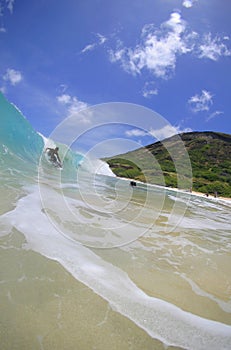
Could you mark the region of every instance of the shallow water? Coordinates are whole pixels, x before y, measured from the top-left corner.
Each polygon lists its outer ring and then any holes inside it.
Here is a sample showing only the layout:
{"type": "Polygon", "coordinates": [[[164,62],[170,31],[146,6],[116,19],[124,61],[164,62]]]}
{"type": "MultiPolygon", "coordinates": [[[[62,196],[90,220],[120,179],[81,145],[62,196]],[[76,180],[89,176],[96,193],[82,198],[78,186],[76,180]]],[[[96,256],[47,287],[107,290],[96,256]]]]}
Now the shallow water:
{"type": "Polygon", "coordinates": [[[90,289],[73,278],[59,263],[49,260],[39,254],[20,248],[25,241],[21,234],[16,232],[1,240],[1,305],[1,349],[102,349],[113,348],[111,349],[140,348],[150,349],[160,345],[133,323],[116,312],[101,298],[90,289]]]}
{"type": "Polygon", "coordinates": [[[130,189],[128,181],[102,176],[95,177],[94,192],[90,186],[91,178],[85,180],[86,187],[83,192],[78,183],[60,182],[60,176],[55,177],[50,174],[21,189],[17,186],[3,187],[6,200],[1,200],[1,295],[1,349],[23,349],[27,348],[42,349],[163,349],[168,346],[185,349],[228,349],[231,341],[231,293],[230,263],[231,259],[230,206],[218,200],[210,200],[153,187],[148,188],[140,184],[134,189],[130,189]]]}

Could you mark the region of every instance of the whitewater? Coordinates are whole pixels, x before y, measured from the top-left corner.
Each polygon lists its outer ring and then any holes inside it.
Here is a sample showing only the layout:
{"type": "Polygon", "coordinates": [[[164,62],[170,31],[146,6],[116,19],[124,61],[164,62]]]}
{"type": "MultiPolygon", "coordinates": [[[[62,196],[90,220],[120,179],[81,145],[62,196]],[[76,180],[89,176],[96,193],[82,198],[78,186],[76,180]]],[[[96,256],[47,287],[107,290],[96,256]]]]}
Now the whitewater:
{"type": "Polygon", "coordinates": [[[21,112],[0,95],[0,185],[1,189],[0,210],[0,283],[1,287],[0,328],[1,349],[125,349],[231,349],[231,279],[230,270],[231,256],[230,203],[218,199],[194,196],[189,193],[141,183],[132,189],[128,180],[115,177],[104,161],[97,159],[92,159],[72,150],[66,145],[44,137],[35,131],[21,112]],[[59,145],[63,169],[54,168],[44,157],[44,148],[59,145]]]}

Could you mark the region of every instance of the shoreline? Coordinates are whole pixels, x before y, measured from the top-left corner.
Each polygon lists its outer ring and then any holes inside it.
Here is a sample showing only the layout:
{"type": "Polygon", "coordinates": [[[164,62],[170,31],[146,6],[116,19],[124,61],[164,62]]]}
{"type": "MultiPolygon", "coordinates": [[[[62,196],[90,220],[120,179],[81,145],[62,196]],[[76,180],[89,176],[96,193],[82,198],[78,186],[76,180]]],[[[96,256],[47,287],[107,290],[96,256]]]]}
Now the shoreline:
{"type": "Polygon", "coordinates": [[[147,183],[142,182],[138,180],[116,176],[117,178],[129,181],[130,182],[134,182],[138,184],[145,185],[146,183],[146,185],[159,187],[167,190],[171,190],[180,193],[184,193],[190,195],[201,197],[209,200],[224,201],[231,204],[231,198],[227,197],[219,196],[219,194],[216,198],[214,195],[210,194],[207,196],[205,193],[192,190],[192,191],[180,189],[172,187],[163,186],[147,183]]]}
{"type": "Polygon", "coordinates": [[[221,200],[227,201],[231,203],[231,198],[227,197],[219,196],[219,195],[216,197],[212,195],[209,194],[207,197],[206,194],[201,192],[192,191],[191,194],[196,195],[202,197],[204,197],[208,199],[221,200]]]}

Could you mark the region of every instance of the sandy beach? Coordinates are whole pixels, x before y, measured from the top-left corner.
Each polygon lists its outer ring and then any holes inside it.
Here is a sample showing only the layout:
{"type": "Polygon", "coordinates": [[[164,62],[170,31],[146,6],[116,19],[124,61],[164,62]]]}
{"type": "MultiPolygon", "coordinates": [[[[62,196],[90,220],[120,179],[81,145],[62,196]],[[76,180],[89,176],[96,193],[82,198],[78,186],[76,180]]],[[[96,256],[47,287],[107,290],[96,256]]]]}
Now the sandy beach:
{"type": "Polygon", "coordinates": [[[217,197],[213,197],[215,196],[209,194],[208,197],[205,193],[193,191],[191,193],[194,195],[196,195],[201,197],[205,197],[209,199],[219,200],[223,200],[231,202],[231,198],[219,196],[219,194],[217,197]]]}
{"type": "MultiPolygon", "coordinates": [[[[184,193],[189,194],[195,196],[206,198],[211,200],[220,201],[226,201],[230,203],[231,203],[231,198],[227,197],[219,196],[219,194],[216,198],[213,194],[210,194],[206,195],[206,194],[201,192],[195,191],[184,190],[182,189],[171,187],[165,187],[148,183],[145,183],[150,186],[154,186],[166,189],[167,190],[169,190],[184,193]]],[[[140,181],[129,178],[120,177],[116,177],[130,182],[134,182],[137,184],[141,185],[145,185],[146,184],[140,181]]]]}

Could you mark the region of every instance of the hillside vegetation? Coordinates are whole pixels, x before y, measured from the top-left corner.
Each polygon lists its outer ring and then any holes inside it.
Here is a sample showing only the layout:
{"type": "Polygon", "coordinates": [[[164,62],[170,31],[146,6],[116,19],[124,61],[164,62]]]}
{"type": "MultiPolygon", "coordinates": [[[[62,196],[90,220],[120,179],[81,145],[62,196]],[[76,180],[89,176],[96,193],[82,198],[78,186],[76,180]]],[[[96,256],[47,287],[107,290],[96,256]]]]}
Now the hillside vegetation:
{"type": "Polygon", "coordinates": [[[192,190],[212,194],[216,193],[222,196],[231,197],[231,135],[221,133],[209,132],[191,132],[179,135],[154,143],[131,152],[109,158],[104,159],[109,165],[111,169],[117,176],[129,178],[149,183],[174,187],[183,188],[189,190],[191,183],[191,174],[192,176],[192,190]],[[189,159],[189,163],[185,164],[182,153],[182,140],[188,153],[189,159]],[[181,180],[176,176],[181,173],[181,180]],[[191,167],[187,165],[191,163],[191,167]]]}

